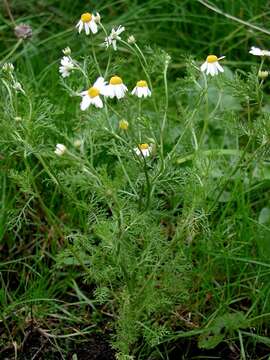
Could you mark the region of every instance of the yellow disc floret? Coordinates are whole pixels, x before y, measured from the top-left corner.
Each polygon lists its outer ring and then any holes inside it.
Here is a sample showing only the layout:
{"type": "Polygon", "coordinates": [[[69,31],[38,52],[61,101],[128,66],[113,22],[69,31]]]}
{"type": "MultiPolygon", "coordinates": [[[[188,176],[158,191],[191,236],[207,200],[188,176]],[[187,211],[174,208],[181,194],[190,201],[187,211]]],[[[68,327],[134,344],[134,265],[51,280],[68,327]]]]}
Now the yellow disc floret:
{"type": "Polygon", "coordinates": [[[100,92],[97,88],[93,87],[89,88],[87,92],[88,92],[88,95],[92,98],[93,98],[99,95],[100,93],[100,92]]]}
{"type": "Polygon", "coordinates": [[[112,78],[111,76],[110,83],[109,81],[110,85],[119,85],[123,83],[122,79],[121,78],[117,76],[113,76],[112,78]]]}
{"type": "Polygon", "coordinates": [[[141,80],[137,82],[137,87],[148,87],[148,85],[146,81],[145,80],[141,80]]]}
{"type": "Polygon", "coordinates": [[[146,143],[143,143],[139,145],[140,150],[147,150],[149,147],[150,146],[146,143]]]}
{"type": "Polygon", "coordinates": [[[87,12],[88,13],[83,13],[81,16],[81,21],[85,23],[86,23],[90,22],[92,18],[92,14],[87,12]]]}
{"type": "Polygon", "coordinates": [[[209,63],[213,63],[218,61],[218,60],[217,56],[213,55],[209,55],[209,57],[208,55],[206,61],[209,63]]]}

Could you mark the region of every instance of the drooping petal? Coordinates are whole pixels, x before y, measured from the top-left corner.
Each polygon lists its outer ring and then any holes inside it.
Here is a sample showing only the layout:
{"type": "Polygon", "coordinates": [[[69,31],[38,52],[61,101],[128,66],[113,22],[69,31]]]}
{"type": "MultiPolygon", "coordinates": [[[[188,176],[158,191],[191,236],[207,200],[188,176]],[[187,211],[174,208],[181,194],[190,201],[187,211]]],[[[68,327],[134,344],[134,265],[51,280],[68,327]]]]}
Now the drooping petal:
{"type": "Polygon", "coordinates": [[[90,30],[89,23],[85,23],[84,26],[85,31],[86,35],[89,35],[90,34],[90,30]]]}
{"type": "Polygon", "coordinates": [[[223,72],[224,72],[224,70],[222,66],[217,62],[216,66],[218,71],[223,72]]]}
{"type": "Polygon", "coordinates": [[[100,97],[98,96],[95,97],[91,99],[91,103],[95,105],[95,107],[99,108],[103,108],[103,103],[100,97]]]}
{"type": "Polygon", "coordinates": [[[207,68],[208,63],[206,62],[204,62],[201,66],[200,68],[202,72],[206,70],[207,68]]]}
{"type": "Polygon", "coordinates": [[[96,34],[98,30],[96,22],[95,22],[93,18],[89,23],[89,26],[93,34],[96,34]]]}
{"type": "Polygon", "coordinates": [[[84,95],[80,104],[80,107],[82,111],[85,111],[89,106],[91,102],[91,98],[87,95],[85,97],[84,95]]]}

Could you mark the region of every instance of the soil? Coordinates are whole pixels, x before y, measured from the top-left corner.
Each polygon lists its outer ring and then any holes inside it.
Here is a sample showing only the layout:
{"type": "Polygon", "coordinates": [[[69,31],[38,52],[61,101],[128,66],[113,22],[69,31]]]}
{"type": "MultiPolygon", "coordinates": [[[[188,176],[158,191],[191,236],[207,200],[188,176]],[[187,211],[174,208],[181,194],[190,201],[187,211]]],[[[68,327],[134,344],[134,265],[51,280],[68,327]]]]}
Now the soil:
{"type": "MultiPolygon", "coordinates": [[[[61,340],[57,339],[57,343],[53,338],[48,338],[41,334],[38,330],[34,328],[29,331],[16,358],[13,347],[5,350],[0,350],[0,359],[3,360],[89,360],[116,360],[114,351],[111,347],[106,336],[92,334],[91,338],[85,339],[61,340]],[[63,350],[69,348],[68,352],[63,350]]],[[[239,345],[229,346],[224,342],[214,349],[210,350],[203,350],[198,348],[196,340],[186,340],[188,339],[173,344],[167,345],[166,351],[160,347],[160,352],[165,354],[169,350],[168,360],[197,360],[201,359],[240,360],[241,358],[239,345]]],[[[246,360],[269,360],[270,348],[262,344],[257,344],[256,348],[247,349],[246,356],[246,360]]],[[[156,358],[151,356],[151,360],[157,360],[161,357],[156,358]]]]}

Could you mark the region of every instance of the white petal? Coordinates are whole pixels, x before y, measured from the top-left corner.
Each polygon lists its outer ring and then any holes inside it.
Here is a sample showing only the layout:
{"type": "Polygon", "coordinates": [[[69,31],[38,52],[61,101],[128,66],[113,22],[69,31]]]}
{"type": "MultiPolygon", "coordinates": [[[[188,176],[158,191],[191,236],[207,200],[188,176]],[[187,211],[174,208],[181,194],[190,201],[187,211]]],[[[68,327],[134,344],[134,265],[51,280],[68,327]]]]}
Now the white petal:
{"type": "Polygon", "coordinates": [[[103,92],[106,85],[106,82],[105,82],[103,77],[98,77],[98,78],[93,85],[93,87],[97,88],[103,96],[102,92],[103,92]]]}
{"type": "Polygon", "coordinates": [[[93,34],[96,34],[98,30],[97,25],[93,19],[88,23],[91,30],[93,34]]]}
{"type": "Polygon", "coordinates": [[[200,68],[202,72],[206,70],[207,69],[207,65],[208,65],[207,61],[203,63],[200,68]]]}
{"type": "Polygon", "coordinates": [[[85,23],[84,26],[85,31],[86,35],[89,35],[90,31],[89,23],[85,23]]]}
{"type": "Polygon", "coordinates": [[[78,27],[78,31],[80,34],[83,28],[83,23],[81,20],[77,23],[76,27],[78,27]]]}
{"type": "Polygon", "coordinates": [[[114,85],[108,84],[110,85],[105,86],[103,90],[103,94],[101,94],[107,97],[113,98],[115,96],[114,93],[114,85]]]}
{"type": "Polygon", "coordinates": [[[137,97],[137,85],[132,91],[131,93],[132,95],[136,95],[137,97]]]}
{"type": "Polygon", "coordinates": [[[214,64],[215,63],[210,63],[212,64],[208,64],[208,70],[211,76],[214,76],[216,73],[216,68],[214,64]]]}
{"type": "Polygon", "coordinates": [[[223,72],[224,72],[224,70],[221,65],[217,62],[216,66],[218,71],[223,72]]]}
{"type": "Polygon", "coordinates": [[[98,96],[97,96],[93,98],[92,97],[91,102],[94,106],[95,104],[95,107],[99,108],[103,108],[103,103],[100,97],[98,96]]]}
{"type": "Polygon", "coordinates": [[[85,97],[84,95],[80,104],[80,107],[82,111],[85,111],[89,106],[91,102],[91,98],[87,95],[85,97]]]}

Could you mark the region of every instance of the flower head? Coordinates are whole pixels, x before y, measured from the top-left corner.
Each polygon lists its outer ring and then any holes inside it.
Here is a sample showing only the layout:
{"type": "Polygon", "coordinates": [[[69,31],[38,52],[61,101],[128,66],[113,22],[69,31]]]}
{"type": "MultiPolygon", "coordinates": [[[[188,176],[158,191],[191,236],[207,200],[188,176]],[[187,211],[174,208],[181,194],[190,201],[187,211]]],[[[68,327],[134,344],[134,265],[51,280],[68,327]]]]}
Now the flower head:
{"type": "Polygon", "coordinates": [[[61,64],[59,68],[59,72],[60,72],[62,77],[64,78],[69,76],[71,71],[75,68],[75,66],[73,61],[70,56],[64,56],[61,60],[61,64]]]}
{"type": "MultiPolygon", "coordinates": [[[[89,36],[90,30],[94,35],[98,31],[96,18],[95,15],[92,14],[87,12],[82,14],[80,19],[76,26],[76,29],[77,27],[80,34],[83,28],[87,36],[88,34],[89,36]]],[[[99,14],[98,15],[99,17],[99,14]]]]}
{"type": "Polygon", "coordinates": [[[132,91],[132,95],[134,95],[140,98],[145,97],[151,96],[151,92],[146,81],[145,80],[142,80],[138,81],[135,87],[132,91]]]}
{"type": "Polygon", "coordinates": [[[266,50],[262,50],[259,48],[252,46],[249,52],[251,54],[257,56],[270,56],[270,51],[266,50]]]}
{"type": "Polygon", "coordinates": [[[127,121],[123,119],[119,121],[119,128],[122,130],[127,130],[129,126],[129,125],[128,121],[127,121]]]}
{"type": "Polygon", "coordinates": [[[153,148],[152,145],[150,145],[146,143],[141,143],[143,144],[139,144],[136,148],[134,148],[135,153],[139,156],[142,155],[140,156],[146,157],[150,156],[151,153],[153,148]]]}
{"type": "Polygon", "coordinates": [[[80,95],[82,96],[82,100],[80,106],[81,110],[83,111],[87,109],[91,104],[98,108],[102,108],[103,107],[103,103],[101,97],[100,99],[100,95],[105,95],[106,83],[103,77],[99,77],[93,85],[93,86],[88,89],[89,90],[83,91],[80,95]]]}
{"type": "Polygon", "coordinates": [[[127,87],[124,85],[122,79],[118,76],[114,76],[110,78],[109,85],[106,86],[105,92],[105,96],[107,96],[111,98],[117,97],[117,99],[120,99],[124,97],[125,96],[125,92],[128,91],[127,87]]]}
{"type": "Polygon", "coordinates": [[[117,40],[121,40],[121,37],[119,36],[124,30],[125,32],[125,27],[124,27],[120,25],[117,29],[114,28],[113,27],[109,36],[105,38],[105,44],[107,48],[112,45],[113,48],[116,52],[117,48],[117,40]]]}
{"type": "Polygon", "coordinates": [[[202,64],[200,68],[203,73],[205,71],[207,75],[209,74],[212,76],[216,75],[220,72],[224,72],[224,70],[218,62],[219,61],[226,57],[224,56],[218,58],[216,55],[208,55],[205,62],[202,64]]]}
{"type": "Polygon", "coordinates": [[[24,39],[24,40],[32,37],[33,31],[32,33],[32,28],[27,24],[22,24],[24,23],[17,25],[14,30],[15,34],[18,39],[24,39]]]}
{"type": "Polygon", "coordinates": [[[67,150],[66,146],[62,144],[57,144],[54,152],[55,152],[56,155],[60,156],[64,155],[64,154],[67,150]]]}

